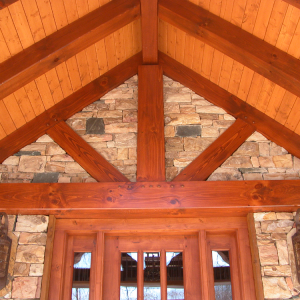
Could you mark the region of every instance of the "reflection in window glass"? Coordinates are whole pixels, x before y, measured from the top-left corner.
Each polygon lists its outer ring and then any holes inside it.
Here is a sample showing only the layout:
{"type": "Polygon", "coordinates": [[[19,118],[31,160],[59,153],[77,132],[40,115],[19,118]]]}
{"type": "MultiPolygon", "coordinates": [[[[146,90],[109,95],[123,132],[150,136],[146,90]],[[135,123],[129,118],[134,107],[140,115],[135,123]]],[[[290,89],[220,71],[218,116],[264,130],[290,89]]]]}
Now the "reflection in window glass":
{"type": "Polygon", "coordinates": [[[88,300],[89,298],[89,283],[90,279],[91,257],[91,253],[89,252],[87,253],[74,253],[73,279],[72,292],[72,300],[88,300]]]}
{"type": "Polygon", "coordinates": [[[214,275],[215,300],[232,300],[232,295],[231,282],[230,271],[229,252],[227,251],[212,251],[214,275]]]}
{"type": "Polygon", "coordinates": [[[160,281],[160,253],[158,252],[145,252],[144,255],[144,300],[160,300],[161,298],[160,281]]]}
{"type": "Polygon", "coordinates": [[[120,294],[120,300],[136,300],[137,298],[137,259],[138,255],[135,251],[135,253],[121,253],[121,273],[120,294]]]}
{"type": "Polygon", "coordinates": [[[173,300],[178,299],[183,300],[184,298],[183,274],[183,267],[182,252],[166,252],[167,274],[167,299],[169,300],[173,300]]]}

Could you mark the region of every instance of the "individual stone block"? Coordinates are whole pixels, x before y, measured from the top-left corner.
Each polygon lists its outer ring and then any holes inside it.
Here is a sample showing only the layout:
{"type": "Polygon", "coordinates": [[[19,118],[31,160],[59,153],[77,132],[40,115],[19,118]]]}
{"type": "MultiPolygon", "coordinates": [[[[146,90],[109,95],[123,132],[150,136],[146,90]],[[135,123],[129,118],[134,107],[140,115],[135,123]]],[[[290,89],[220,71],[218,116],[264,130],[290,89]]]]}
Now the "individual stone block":
{"type": "Polygon", "coordinates": [[[133,96],[133,89],[125,88],[120,88],[118,87],[109,92],[100,99],[131,99],[133,96]]]}
{"type": "Polygon", "coordinates": [[[233,156],[231,157],[230,157],[223,163],[222,167],[227,168],[227,167],[234,168],[252,168],[252,164],[250,158],[251,157],[243,157],[237,156],[233,156]]]}
{"type": "Polygon", "coordinates": [[[47,235],[46,233],[35,233],[21,232],[19,239],[19,244],[33,244],[42,245],[46,245],[47,235]]]}
{"type": "Polygon", "coordinates": [[[270,144],[267,142],[262,142],[258,144],[259,146],[259,155],[262,156],[266,156],[266,157],[270,156],[270,144]]]}
{"type": "MultiPolygon", "coordinates": [[[[102,111],[98,111],[97,115],[97,119],[95,120],[98,120],[98,118],[103,118],[101,119],[108,118],[119,118],[123,117],[123,115],[122,111],[118,110],[100,110],[102,111]]],[[[95,133],[97,132],[92,132],[95,133]]],[[[89,120],[91,120],[90,118],[89,120]]]]}
{"type": "Polygon", "coordinates": [[[277,214],[276,212],[277,218],[278,219],[294,220],[293,219],[293,213],[283,212],[278,212],[277,214]]]}
{"type": "Polygon", "coordinates": [[[30,267],[29,276],[43,276],[43,274],[44,264],[31,264],[30,267]]]}
{"type": "Polygon", "coordinates": [[[105,126],[105,132],[108,133],[136,133],[137,131],[137,123],[117,123],[113,124],[110,124],[105,126]]]}
{"type": "Polygon", "coordinates": [[[17,277],[18,276],[28,276],[29,274],[30,268],[30,264],[28,263],[15,262],[14,265],[13,275],[17,277]]]}
{"type": "Polygon", "coordinates": [[[123,113],[123,121],[124,123],[128,123],[137,122],[137,111],[135,110],[124,110],[123,113]]]}
{"type": "Polygon", "coordinates": [[[36,143],[46,143],[53,142],[53,139],[49,136],[46,134],[42,136],[36,140],[36,143]]]}
{"type": "Polygon", "coordinates": [[[66,123],[74,130],[77,131],[83,131],[83,133],[86,129],[86,120],[84,119],[68,119],[66,123]]]}
{"type": "Polygon", "coordinates": [[[226,113],[223,109],[213,105],[208,105],[206,106],[196,106],[196,111],[197,113],[212,114],[224,114],[226,113]]]}
{"type": "Polygon", "coordinates": [[[37,215],[19,215],[17,219],[16,227],[15,231],[22,232],[45,232],[47,231],[48,223],[49,218],[47,216],[37,215]]]}
{"type": "Polygon", "coordinates": [[[247,173],[243,174],[244,181],[245,180],[263,180],[262,174],[260,173],[247,173]]]}
{"type": "Polygon", "coordinates": [[[44,171],[45,166],[46,162],[46,156],[22,156],[20,159],[20,163],[18,169],[19,172],[26,172],[39,173],[43,173],[44,171]]]}
{"type": "Polygon", "coordinates": [[[167,114],[176,113],[180,113],[180,111],[179,104],[177,103],[165,103],[164,106],[164,113],[167,114]]]}
{"type": "Polygon", "coordinates": [[[234,122],[234,120],[214,120],[213,122],[213,126],[219,128],[229,128],[234,122]]]}
{"type": "Polygon", "coordinates": [[[111,141],[112,139],[112,134],[100,134],[102,135],[96,134],[85,134],[87,135],[83,135],[82,137],[86,142],[91,143],[95,143],[111,141]]]}
{"type": "Polygon", "coordinates": [[[175,135],[175,127],[173,126],[165,126],[164,129],[164,133],[165,137],[174,137],[175,135]]]}
{"type": "Polygon", "coordinates": [[[261,227],[262,228],[262,232],[269,233],[285,233],[289,232],[294,224],[294,222],[290,220],[280,220],[276,221],[270,221],[262,222],[261,227]]]}
{"type": "Polygon", "coordinates": [[[259,156],[259,148],[257,143],[251,142],[244,142],[233,154],[233,156],[252,156],[256,157],[259,156]]]}
{"type": "Polygon", "coordinates": [[[283,148],[279,146],[273,142],[271,142],[270,149],[270,154],[271,156],[275,156],[279,155],[279,156],[287,153],[287,151],[283,148]]]}
{"type": "Polygon", "coordinates": [[[208,127],[203,127],[202,130],[201,136],[204,138],[215,138],[219,136],[219,132],[218,128],[208,127]]]}
{"type": "Polygon", "coordinates": [[[165,138],[165,146],[166,152],[176,152],[183,151],[183,139],[179,137],[176,137],[172,138],[165,138]]]}
{"type": "Polygon", "coordinates": [[[66,162],[65,174],[66,173],[85,173],[86,171],[76,162],[66,162]]]}
{"type": "Polygon", "coordinates": [[[16,156],[11,156],[9,157],[1,163],[3,164],[1,165],[12,165],[17,166],[19,163],[20,157],[16,156]]]}
{"type": "Polygon", "coordinates": [[[179,93],[175,92],[177,93],[171,93],[173,94],[167,93],[165,95],[165,101],[168,102],[182,102],[184,103],[191,102],[191,97],[190,93],[179,93]]]}
{"type": "Polygon", "coordinates": [[[44,153],[46,149],[46,144],[38,143],[33,143],[31,144],[26,146],[21,149],[20,152],[35,152],[44,153]]]}
{"type": "Polygon", "coordinates": [[[183,114],[195,113],[195,106],[193,105],[180,105],[180,113],[183,114]]]}
{"type": "Polygon", "coordinates": [[[114,140],[116,149],[117,148],[133,148],[137,147],[137,137],[135,133],[126,133],[122,134],[115,134],[115,138],[114,140]]]}
{"type": "Polygon", "coordinates": [[[260,221],[273,220],[277,220],[277,217],[275,212],[263,212],[261,213],[254,213],[254,217],[255,221],[260,221]]]}
{"type": "Polygon", "coordinates": [[[117,159],[120,160],[128,160],[128,148],[119,148],[121,149],[117,149],[117,159]]]}
{"type": "Polygon", "coordinates": [[[300,159],[296,157],[293,157],[294,161],[294,169],[295,169],[299,170],[300,168],[300,159]]]}
{"type": "Polygon", "coordinates": [[[284,278],[282,277],[263,277],[262,279],[263,283],[264,295],[265,299],[287,299],[292,297],[292,295],[290,291],[284,278]]]}
{"type": "Polygon", "coordinates": [[[104,122],[103,119],[99,118],[89,118],[86,122],[86,133],[89,134],[104,134],[105,132],[104,122]]]}
{"type": "Polygon", "coordinates": [[[18,277],[14,279],[13,283],[12,294],[12,298],[17,299],[15,298],[22,299],[26,299],[39,298],[40,296],[41,281],[41,277],[18,277]]]}
{"type": "Polygon", "coordinates": [[[45,246],[34,245],[19,245],[17,249],[16,260],[16,262],[33,263],[43,263],[44,261],[45,246]]]}
{"type": "Polygon", "coordinates": [[[269,140],[260,133],[256,131],[257,132],[255,132],[245,141],[253,141],[258,142],[263,141],[267,141],[269,140]]]}
{"type": "Polygon", "coordinates": [[[184,147],[185,151],[197,151],[201,152],[199,154],[207,148],[215,139],[213,138],[201,138],[199,137],[195,138],[191,137],[188,137],[184,138],[184,147]]]}
{"type": "Polygon", "coordinates": [[[178,175],[178,173],[179,173],[177,168],[175,167],[166,167],[166,180],[169,181],[170,181],[178,175]]]}
{"type": "Polygon", "coordinates": [[[176,167],[183,168],[187,166],[187,165],[191,163],[191,160],[190,160],[186,158],[178,158],[180,159],[175,159],[174,162],[174,166],[176,167]]]}
{"type": "Polygon", "coordinates": [[[60,173],[56,172],[54,173],[40,173],[34,174],[34,177],[32,181],[34,183],[57,183],[59,174],[60,173]]]}
{"type": "Polygon", "coordinates": [[[117,160],[118,156],[118,153],[117,148],[104,148],[100,150],[100,154],[107,160],[111,161],[112,160],[117,160]]]}
{"type": "Polygon", "coordinates": [[[239,168],[239,171],[244,174],[245,173],[265,173],[268,171],[264,168],[239,168]]]}
{"type": "Polygon", "coordinates": [[[289,264],[289,260],[288,253],[287,244],[286,240],[278,240],[277,242],[276,240],[276,245],[278,253],[279,261],[280,265],[287,265],[289,264]]]}
{"type": "Polygon", "coordinates": [[[116,104],[115,109],[120,110],[137,110],[137,101],[135,100],[116,100],[116,104]]]}
{"type": "Polygon", "coordinates": [[[226,181],[239,180],[243,180],[243,178],[240,172],[239,173],[237,169],[231,169],[219,168],[206,180],[209,181],[226,181]]]}
{"type": "Polygon", "coordinates": [[[271,157],[260,157],[258,158],[259,162],[259,163],[261,167],[270,168],[275,167],[274,163],[271,157]]]}
{"type": "Polygon", "coordinates": [[[280,168],[292,168],[293,166],[292,158],[291,154],[285,154],[287,155],[283,155],[273,156],[273,161],[275,165],[275,167],[280,168]]]}
{"type": "Polygon", "coordinates": [[[197,114],[169,114],[165,116],[165,125],[194,125],[201,124],[199,115],[197,114]]]}
{"type": "Polygon", "coordinates": [[[259,256],[261,264],[261,266],[274,265],[278,265],[278,255],[277,250],[274,244],[273,245],[269,245],[261,246],[258,247],[259,252],[259,256]]]}
{"type": "MultiPolygon", "coordinates": [[[[55,155],[50,158],[50,161],[57,162],[73,161],[75,160],[69,155],[67,154],[62,154],[60,155],[55,155]]],[[[47,167],[48,162],[46,165],[46,169],[47,167]]]]}
{"type": "MultiPolygon", "coordinates": [[[[183,126],[177,126],[176,129],[176,136],[184,137],[188,137],[193,136],[193,137],[200,136],[201,134],[201,126],[195,125],[187,125],[183,126]]],[[[169,127],[171,126],[167,126],[165,127],[169,127]]]]}
{"type": "MultiPolygon", "coordinates": [[[[65,162],[64,162],[51,161],[46,163],[45,170],[46,172],[50,172],[50,173],[52,177],[52,174],[60,173],[64,173],[65,171],[65,162]]],[[[48,178],[46,178],[44,179],[42,175],[41,180],[45,180],[48,178]]],[[[38,173],[41,175],[47,174],[45,173],[38,173]]],[[[36,176],[38,174],[35,174],[35,178],[36,176]]],[[[44,181],[46,182],[51,182],[49,181],[44,181]]],[[[36,179],[39,180],[39,178],[36,179]]],[[[48,179],[51,180],[51,178],[48,179]]],[[[71,161],[73,161],[72,159],[71,161]]],[[[55,182],[54,180],[53,182],[55,182]]]]}

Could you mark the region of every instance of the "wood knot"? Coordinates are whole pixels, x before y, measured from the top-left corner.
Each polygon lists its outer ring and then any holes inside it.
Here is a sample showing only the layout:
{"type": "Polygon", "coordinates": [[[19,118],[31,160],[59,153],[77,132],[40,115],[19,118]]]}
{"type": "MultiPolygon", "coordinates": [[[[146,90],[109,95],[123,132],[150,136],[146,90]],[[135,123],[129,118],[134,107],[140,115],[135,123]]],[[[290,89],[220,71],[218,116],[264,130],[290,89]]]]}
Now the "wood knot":
{"type": "Polygon", "coordinates": [[[260,183],[258,184],[256,184],[255,187],[256,189],[260,189],[264,186],[260,183]]]}

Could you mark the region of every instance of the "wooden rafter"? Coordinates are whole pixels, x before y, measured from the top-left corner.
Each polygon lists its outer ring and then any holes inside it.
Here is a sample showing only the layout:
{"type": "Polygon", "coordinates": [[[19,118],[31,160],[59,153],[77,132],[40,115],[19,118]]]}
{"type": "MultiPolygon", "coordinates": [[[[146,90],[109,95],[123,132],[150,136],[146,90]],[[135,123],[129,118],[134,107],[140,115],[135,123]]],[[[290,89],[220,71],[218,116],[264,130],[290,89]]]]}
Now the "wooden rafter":
{"type": "Polygon", "coordinates": [[[115,31],[140,17],[140,2],[137,0],[114,0],[95,10],[76,21],[45,38],[0,64],[0,94],[2,99],[46,72],[60,64],[81,51],[115,31]]]}
{"type": "Polygon", "coordinates": [[[23,147],[33,142],[53,126],[54,126],[59,122],[67,119],[91,103],[97,100],[111,90],[115,88],[134,75],[137,74],[138,68],[142,61],[142,55],[139,53],[114,68],[66,98],[17,130],[0,141],[0,162],[17,152],[23,147]]]}
{"type": "Polygon", "coordinates": [[[294,6],[300,9],[300,0],[283,0],[283,1],[288,3],[289,4],[294,6]]]}
{"type": "Polygon", "coordinates": [[[225,182],[219,181],[215,182],[209,181],[180,182],[120,183],[115,182],[67,184],[31,183],[29,188],[29,184],[11,184],[1,183],[0,188],[0,209],[10,214],[55,214],[62,217],[71,217],[88,218],[99,217],[110,218],[118,216],[134,217],[183,217],[192,216],[197,217],[206,213],[211,214],[217,211],[218,215],[222,210],[222,215],[245,215],[249,212],[270,210],[275,211],[295,211],[299,206],[300,180],[272,181],[233,181],[225,182]]]}
{"type": "Polygon", "coordinates": [[[298,59],[275,47],[223,19],[186,0],[159,0],[159,17],[171,24],[213,47],[239,62],[298,96],[300,96],[300,63],[298,59]]]}
{"type": "Polygon", "coordinates": [[[157,0],[141,0],[141,14],[142,36],[142,41],[143,63],[146,64],[157,64],[158,58],[158,18],[157,14],[158,6],[157,0]]]}
{"type": "Polygon", "coordinates": [[[66,124],[65,122],[61,121],[47,131],[47,134],[59,145],[94,178],[98,181],[109,182],[125,182],[129,180],[96,151],[66,124]]]}
{"type": "Polygon", "coordinates": [[[19,0],[0,0],[0,10],[18,1],[19,0]]]}
{"type": "Polygon", "coordinates": [[[138,127],[137,150],[137,181],[165,181],[165,158],[164,135],[164,112],[162,67],[157,65],[144,65],[139,67],[139,71],[138,94],[139,98],[138,105],[138,127]]]}
{"type": "Polygon", "coordinates": [[[212,173],[215,170],[224,162],[229,158],[238,147],[242,145],[245,140],[255,131],[255,128],[242,120],[237,119],[234,124],[230,127],[216,140],[206,149],[191,163],[176,176],[172,181],[185,181],[189,180],[193,181],[200,180],[206,180],[212,173]]]}
{"type": "Polygon", "coordinates": [[[237,118],[241,119],[255,128],[259,132],[263,134],[267,138],[279,145],[283,147],[292,154],[300,158],[300,137],[298,135],[258,110],[227,91],[195,72],[162,53],[159,53],[159,62],[162,66],[165,74],[174,80],[178,81],[195,92],[214,104],[222,108],[230,114],[237,118]]]}

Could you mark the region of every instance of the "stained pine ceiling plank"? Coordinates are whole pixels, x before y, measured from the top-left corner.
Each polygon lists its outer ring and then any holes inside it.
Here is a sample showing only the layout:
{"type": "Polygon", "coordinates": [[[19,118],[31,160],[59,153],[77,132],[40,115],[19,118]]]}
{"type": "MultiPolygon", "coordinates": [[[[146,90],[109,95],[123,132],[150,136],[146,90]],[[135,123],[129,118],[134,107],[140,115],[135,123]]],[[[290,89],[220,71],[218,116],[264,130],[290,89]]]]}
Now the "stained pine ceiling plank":
{"type": "Polygon", "coordinates": [[[288,90],[298,96],[300,96],[300,73],[299,75],[300,64],[299,60],[274,47],[236,26],[218,17],[187,1],[173,0],[160,0],[159,5],[159,17],[173,25],[178,27],[215,48],[221,51],[227,55],[252,69],[256,72],[288,90]]]}
{"type": "Polygon", "coordinates": [[[291,5],[292,5],[300,9],[300,1],[298,0],[282,0],[290,4],[291,5]]]}
{"type": "Polygon", "coordinates": [[[95,80],[63,100],[38,116],[33,120],[29,122],[18,130],[11,133],[15,128],[8,113],[5,109],[1,110],[2,101],[0,101],[0,113],[7,116],[7,120],[3,124],[2,119],[0,122],[7,134],[12,133],[1,141],[0,142],[0,146],[1,150],[0,155],[0,162],[16,152],[23,147],[33,142],[47,131],[50,127],[55,125],[59,122],[67,119],[91,103],[97,100],[108,92],[122,83],[137,73],[138,66],[142,61],[141,53],[139,53],[113,69],[109,71],[95,80]],[[9,120],[11,124],[7,124],[9,120]]]}
{"type": "MultiPolygon", "coordinates": [[[[138,0],[115,0],[92,12],[80,19],[65,27],[26,49],[22,52],[17,54],[0,65],[1,72],[0,75],[0,93],[4,97],[31,81],[42,74],[58,65],[64,61],[118,29],[138,18],[140,14],[140,5],[138,0]]],[[[52,1],[51,4],[56,6],[61,1],[52,1]]]]}
{"type": "Polygon", "coordinates": [[[299,136],[278,122],[272,119],[255,108],[246,103],[237,97],[233,95],[181,64],[177,62],[163,53],[159,53],[159,62],[163,67],[164,74],[184,85],[214,104],[222,108],[236,118],[240,118],[249,124],[254,126],[257,130],[269,139],[283,147],[292,154],[300,158],[300,136],[299,136]]]}
{"type": "Polygon", "coordinates": [[[18,1],[19,0],[1,0],[0,3],[0,9],[2,9],[18,1]]]}

